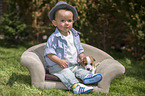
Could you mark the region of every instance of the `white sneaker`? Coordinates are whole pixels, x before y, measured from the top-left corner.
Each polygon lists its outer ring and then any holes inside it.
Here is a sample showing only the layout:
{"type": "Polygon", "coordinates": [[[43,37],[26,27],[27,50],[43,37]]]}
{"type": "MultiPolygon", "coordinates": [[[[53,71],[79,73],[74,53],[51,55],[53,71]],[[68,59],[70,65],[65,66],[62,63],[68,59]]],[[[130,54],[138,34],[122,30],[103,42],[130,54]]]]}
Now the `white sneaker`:
{"type": "Polygon", "coordinates": [[[83,83],[86,84],[91,84],[96,83],[102,80],[102,75],[100,74],[90,74],[88,75],[83,79],[83,83]]]}
{"type": "Polygon", "coordinates": [[[93,87],[89,87],[84,85],[80,83],[78,83],[78,84],[73,90],[74,93],[78,94],[82,94],[87,93],[93,90],[93,87]]]}

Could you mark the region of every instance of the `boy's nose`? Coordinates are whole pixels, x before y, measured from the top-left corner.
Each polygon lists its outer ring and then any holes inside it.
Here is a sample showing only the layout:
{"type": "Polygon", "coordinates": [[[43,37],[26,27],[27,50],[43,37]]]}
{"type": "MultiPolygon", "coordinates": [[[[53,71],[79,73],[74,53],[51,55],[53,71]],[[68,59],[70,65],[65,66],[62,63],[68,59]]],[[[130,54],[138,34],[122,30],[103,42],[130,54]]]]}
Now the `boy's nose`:
{"type": "Polygon", "coordinates": [[[68,21],[66,21],[65,24],[68,24],[68,21]]]}

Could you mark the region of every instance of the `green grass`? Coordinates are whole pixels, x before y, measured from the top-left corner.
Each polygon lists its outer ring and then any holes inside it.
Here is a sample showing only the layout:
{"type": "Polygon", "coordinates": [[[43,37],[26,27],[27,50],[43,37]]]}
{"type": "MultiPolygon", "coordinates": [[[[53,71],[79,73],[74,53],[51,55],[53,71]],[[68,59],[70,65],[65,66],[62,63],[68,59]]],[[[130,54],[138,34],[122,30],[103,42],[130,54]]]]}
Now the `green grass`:
{"type": "MultiPolygon", "coordinates": [[[[31,84],[30,75],[27,69],[20,64],[20,58],[22,54],[27,48],[28,47],[20,46],[16,46],[18,47],[12,46],[14,47],[3,46],[4,43],[1,43],[0,46],[0,96],[44,96],[77,96],[71,91],[60,90],[54,89],[47,89],[43,90],[35,87],[32,87],[31,84]]],[[[125,74],[113,80],[110,87],[110,92],[108,93],[104,93],[99,92],[97,93],[93,92],[86,94],[81,95],[83,96],[88,96],[86,95],[93,96],[145,96],[145,61],[137,61],[128,55],[123,52],[122,54],[114,52],[110,54],[117,60],[125,66],[126,70],[125,74]]]]}

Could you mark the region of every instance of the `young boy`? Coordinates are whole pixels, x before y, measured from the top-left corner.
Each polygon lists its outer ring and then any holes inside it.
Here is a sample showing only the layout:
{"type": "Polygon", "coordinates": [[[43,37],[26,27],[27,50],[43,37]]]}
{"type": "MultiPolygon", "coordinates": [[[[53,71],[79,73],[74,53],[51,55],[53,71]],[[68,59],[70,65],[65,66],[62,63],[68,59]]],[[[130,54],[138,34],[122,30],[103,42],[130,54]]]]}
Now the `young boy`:
{"type": "Polygon", "coordinates": [[[93,90],[93,87],[89,87],[85,85],[83,84],[87,84],[91,84],[96,83],[102,80],[102,75],[100,74],[92,74],[88,71],[83,68],[84,67],[79,66],[78,62],[78,58],[80,58],[82,61],[85,56],[83,52],[84,52],[84,50],[80,42],[80,40],[78,32],[74,29],[72,28],[73,26],[73,24],[76,20],[78,15],[77,11],[73,6],[66,3],[67,2],[60,1],[51,9],[48,15],[50,20],[56,28],[55,32],[49,37],[46,45],[45,48],[44,54],[46,62],[46,67],[48,71],[49,69],[50,74],[52,74],[58,77],[62,82],[69,90],[73,90],[74,93],[79,94],[87,93],[93,90]],[[79,78],[84,81],[82,85],[80,82],[76,79],[79,78]]]}

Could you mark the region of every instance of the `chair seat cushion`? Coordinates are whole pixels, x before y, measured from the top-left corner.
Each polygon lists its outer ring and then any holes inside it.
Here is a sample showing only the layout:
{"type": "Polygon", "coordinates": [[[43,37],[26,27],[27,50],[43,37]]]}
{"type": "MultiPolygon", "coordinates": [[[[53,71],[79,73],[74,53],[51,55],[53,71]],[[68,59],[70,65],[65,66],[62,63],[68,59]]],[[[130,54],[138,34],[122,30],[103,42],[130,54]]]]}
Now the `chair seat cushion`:
{"type": "MultiPolygon", "coordinates": [[[[45,73],[45,80],[48,80],[61,82],[61,81],[57,76],[53,75],[47,73],[46,75],[45,73]]],[[[78,79],[80,83],[81,81],[82,83],[82,80],[78,79]]]]}
{"type": "Polygon", "coordinates": [[[60,83],[60,79],[57,77],[53,75],[49,74],[45,74],[45,80],[46,80],[59,81],[60,83]]]}
{"type": "MultiPolygon", "coordinates": [[[[45,76],[45,80],[56,81],[61,82],[61,80],[56,76],[49,73],[49,70],[45,70],[46,72],[45,76]]],[[[83,82],[83,81],[79,79],[78,78],[79,82],[83,82]]]]}

